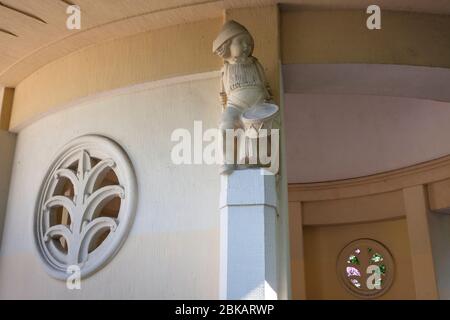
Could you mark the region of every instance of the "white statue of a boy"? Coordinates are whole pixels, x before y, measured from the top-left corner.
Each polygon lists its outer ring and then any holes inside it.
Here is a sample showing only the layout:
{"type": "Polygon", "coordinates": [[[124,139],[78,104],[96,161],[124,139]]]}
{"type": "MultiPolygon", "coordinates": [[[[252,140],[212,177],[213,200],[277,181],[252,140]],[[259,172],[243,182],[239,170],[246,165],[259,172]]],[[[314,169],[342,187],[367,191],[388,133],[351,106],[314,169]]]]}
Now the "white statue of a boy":
{"type": "MultiPolygon", "coordinates": [[[[220,122],[220,129],[224,137],[225,130],[243,128],[243,124],[241,120],[241,116],[244,111],[256,105],[273,100],[272,96],[263,68],[256,58],[252,56],[254,45],[254,41],[251,35],[245,27],[235,21],[231,20],[225,23],[220,33],[213,43],[213,52],[224,59],[224,65],[221,71],[221,89],[220,96],[221,102],[224,108],[220,122]]],[[[235,169],[236,163],[224,163],[221,168],[221,174],[229,174],[235,169]]]]}

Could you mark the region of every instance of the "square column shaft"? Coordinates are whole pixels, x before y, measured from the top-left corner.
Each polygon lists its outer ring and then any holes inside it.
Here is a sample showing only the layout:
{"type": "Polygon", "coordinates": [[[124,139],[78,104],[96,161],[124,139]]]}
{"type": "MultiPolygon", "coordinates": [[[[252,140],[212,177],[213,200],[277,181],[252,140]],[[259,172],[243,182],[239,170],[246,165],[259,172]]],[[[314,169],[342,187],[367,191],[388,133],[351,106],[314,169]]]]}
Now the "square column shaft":
{"type": "Polygon", "coordinates": [[[221,176],[220,235],[220,299],[277,299],[277,270],[276,239],[277,207],[276,177],[264,169],[247,169],[234,171],[230,176],[221,176]]]}

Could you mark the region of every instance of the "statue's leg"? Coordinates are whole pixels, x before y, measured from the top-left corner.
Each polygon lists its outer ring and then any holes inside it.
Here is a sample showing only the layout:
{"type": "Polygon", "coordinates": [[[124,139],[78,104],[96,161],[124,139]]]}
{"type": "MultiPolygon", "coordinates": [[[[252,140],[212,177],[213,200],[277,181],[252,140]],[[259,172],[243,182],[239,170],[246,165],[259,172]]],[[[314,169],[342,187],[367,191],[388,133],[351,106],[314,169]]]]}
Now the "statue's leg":
{"type": "Polygon", "coordinates": [[[241,119],[240,121],[241,112],[238,108],[231,106],[227,106],[223,112],[221,117],[220,122],[219,128],[221,133],[223,152],[223,163],[221,164],[220,173],[223,174],[230,174],[236,167],[235,142],[234,144],[235,139],[233,137],[233,144],[227,148],[227,132],[229,134],[233,133],[235,129],[242,128],[241,119]]]}

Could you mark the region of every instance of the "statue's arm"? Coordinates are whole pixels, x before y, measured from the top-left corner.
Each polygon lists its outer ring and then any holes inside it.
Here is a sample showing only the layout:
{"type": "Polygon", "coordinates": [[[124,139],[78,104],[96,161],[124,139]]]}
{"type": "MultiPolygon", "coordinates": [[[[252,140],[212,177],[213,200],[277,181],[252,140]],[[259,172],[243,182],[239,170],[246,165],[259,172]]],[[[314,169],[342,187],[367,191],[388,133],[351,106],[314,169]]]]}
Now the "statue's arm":
{"type": "Polygon", "coordinates": [[[263,84],[264,84],[266,93],[266,101],[272,101],[273,97],[273,95],[269,84],[266,77],[263,67],[257,59],[255,57],[255,62],[259,71],[260,76],[263,84]]]}
{"type": "Polygon", "coordinates": [[[222,67],[221,71],[220,84],[221,87],[219,95],[220,102],[222,106],[222,109],[225,109],[227,102],[227,97],[224,82],[224,77],[225,67],[222,67]]]}

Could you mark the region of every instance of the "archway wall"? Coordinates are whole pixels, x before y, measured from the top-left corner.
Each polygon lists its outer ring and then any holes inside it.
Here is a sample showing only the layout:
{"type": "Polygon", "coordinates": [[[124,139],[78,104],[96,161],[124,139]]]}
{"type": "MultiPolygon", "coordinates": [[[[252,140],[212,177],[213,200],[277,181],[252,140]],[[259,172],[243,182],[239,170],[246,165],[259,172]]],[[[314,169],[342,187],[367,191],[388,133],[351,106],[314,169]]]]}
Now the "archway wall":
{"type": "Polygon", "coordinates": [[[448,15],[427,14],[384,10],[381,5],[381,30],[369,30],[366,25],[367,16],[365,9],[357,10],[309,10],[298,7],[288,7],[281,12],[281,54],[283,64],[332,63],[357,63],[394,64],[441,67],[450,67],[450,19],[448,15]]]}
{"type": "MultiPolygon", "coordinates": [[[[175,25],[117,38],[97,39],[95,43],[49,62],[17,83],[10,125],[10,131],[17,131],[48,113],[83,97],[130,85],[188,74],[218,70],[221,64],[220,59],[211,53],[211,44],[223,21],[223,11],[218,8],[210,11],[203,19],[175,25]]],[[[280,7],[279,39],[259,39],[256,50],[265,58],[266,53],[259,46],[279,48],[281,63],[286,64],[327,63],[367,63],[446,67],[450,66],[450,45],[447,40],[450,36],[450,20],[448,16],[435,14],[382,11],[382,30],[367,30],[365,23],[367,18],[366,10],[313,10],[299,6],[280,7]]],[[[268,23],[255,23],[257,29],[270,29],[268,23]]],[[[271,30],[277,31],[278,20],[268,21],[272,26],[271,30]]],[[[269,79],[278,76],[269,65],[269,79]]],[[[227,16],[233,17],[232,11],[228,10],[227,16]]],[[[255,8],[249,11],[259,12],[255,8]]],[[[256,13],[254,21],[259,19],[256,13]]]]}
{"type": "Polygon", "coordinates": [[[448,299],[450,292],[448,285],[450,276],[448,269],[448,250],[450,218],[449,212],[450,204],[450,157],[446,156],[439,159],[416,165],[411,167],[365,177],[330,182],[293,184],[289,185],[289,211],[291,250],[292,290],[294,299],[319,298],[329,293],[315,289],[311,291],[311,286],[305,278],[309,278],[306,258],[313,254],[318,260],[332,263],[343,245],[355,239],[369,237],[382,242],[391,247],[398,266],[397,273],[402,273],[398,279],[401,283],[407,274],[413,280],[414,292],[397,294],[395,298],[405,299],[411,294],[418,299],[448,299]],[[397,225],[394,232],[390,229],[390,225],[397,225]],[[400,240],[404,243],[400,246],[394,241],[400,240]]]}
{"type": "Polygon", "coordinates": [[[450,151],[445,138],[448,134],[442,119],[448,119],[450,67],[450,15],[442,15],[384,10],[381,5],[381,30],[370,30],[365,26],[368,15],[364,10],[314,10],[293,6],[282,6],[280,14],[281,58],[283,73],[285,124],[287,143],[286,153],[289,183],[300,183],[344,179],[369,175],[401,168],[447,155],[450,151]]]}
{"type": "Polygon", "coordinates": [[[39,119],[19,132],[13,160],[8,137],[0,133],[0,159],[2,166],[0,173],[0,202],[6,203],[3,177],[8,179],[6,170],[11,162],[12,172],[0,253],[0,299],[217,299],[219,291],[219,221],[218,210],[220,183],[217,166],[204,164],[177,164],[172,157],[172,150],[180,141],[170,141],[174,130],[181,130],[193,133],[194,120],[203,119],[203,130],[214,128],[221,108],[211,108],[217,101],[216,94],[209,94],[218,90],[219,75],[214,72],[188,77],[180,77],[157,83],[153,82],[119,91],[114,91],[39,119]],[[65,281],[55,279],[46,273],[44,264],[40,261],[33,230],[39,208],[38,201],[41,187],[48,171],[61,149],[73,139],[88,134],[101,135],[112,140],[120,146],[128,156],[137,180],[136,208],[130,231],[121,248],[109,263],[89,277],[81,279],[81,290],[68,290],[65,281]]]}
{"type": "Polygon", "coordinates": [[[222,18],[216,18],[186,24],[173,26],[99,43],[85,48],[51,62],[21,81],[16,88],[10,126],[10,131],[17,131],[48,114],[65,107],[71,103],[75,105],[78,100],[112,90],[147,82],[216,70],[220,70],[220,59],[211,53],[211,44],[222,24],[222,18]]]}
{"type": "MultiPolygon", "coordinates": [[[[405,265],[400,268],[404,276],[408,273],[409,294],[419,299],[448,299],[448,240],[450,193],[448,170],[450,150],[445,138],[448,134],[441,119],[449,119],[448,79],[450,64],[450,20],[448,15],[440,15],[387,11],[382,8],[382,30],[370,30],[366,28],[366,10],[311,10],[295,7],[281,7],[281,61],[283,65],[284,109],[286,136],[286,156],[289,186],[289,224],[292,286],[292,298],[308,298],[308,279],[315,279],[322,269],[308,268],[314,271],[308,274],[306,256],[312,253],[321,256],[325,245],[336,246],[335,238],[345,242],[353,237],[372,237],[376,240],[390,242],[383,234],[388,235],[389,225],[396,225],[390,235],[392,239],[402,239],[403,246],[388,242],[395,252],[401,247],[401,254],[394,253],[405,265]],[[329,237],[331,229],[343,231],[337,238],[329,237]]],[[[320,260],[333,262],[338,253],[331,250],[331,255],[320,260]]],[[[310,292],[309,297],[321,298],[319,294],[310,292]]]]}
{"type": "Polygon", "coordinates": [[[446,124],[450,121],[450,106],[449,102],[382,96],[291,93],[285,95],[285,123],[287,142],[287,155],[288,181],[292,183],[300,183],[338,180],[370,175],[406,167],[438,158],[450,154],[450,145],[447,138],[450,134],[450,130],[446,124]]]}

